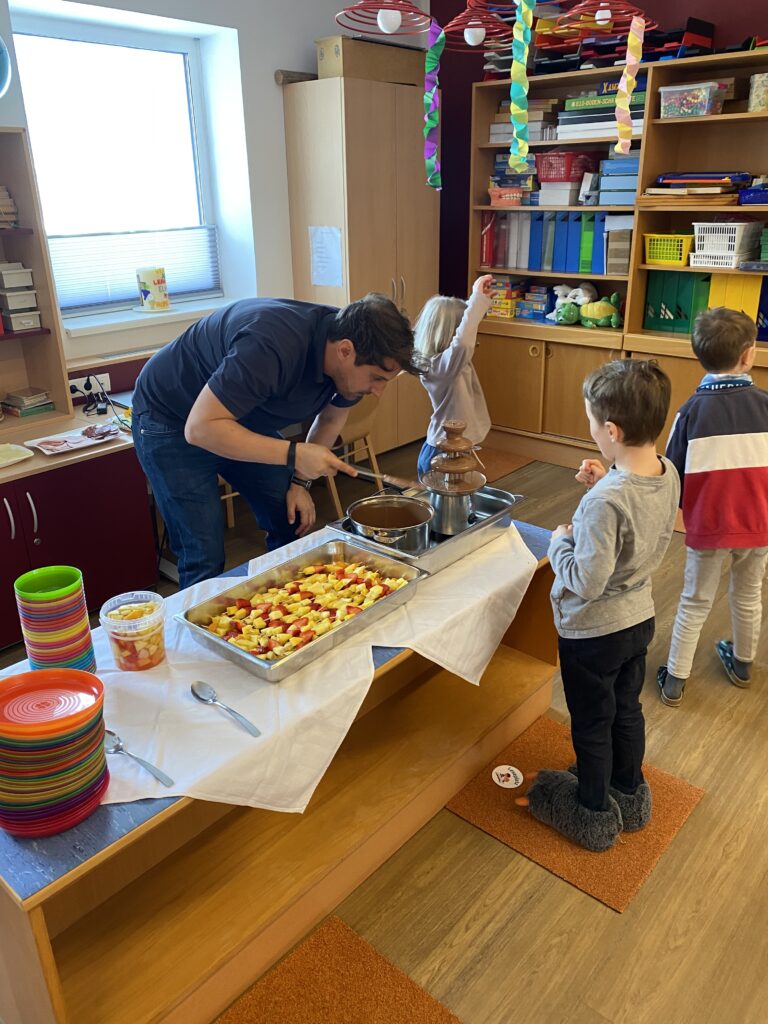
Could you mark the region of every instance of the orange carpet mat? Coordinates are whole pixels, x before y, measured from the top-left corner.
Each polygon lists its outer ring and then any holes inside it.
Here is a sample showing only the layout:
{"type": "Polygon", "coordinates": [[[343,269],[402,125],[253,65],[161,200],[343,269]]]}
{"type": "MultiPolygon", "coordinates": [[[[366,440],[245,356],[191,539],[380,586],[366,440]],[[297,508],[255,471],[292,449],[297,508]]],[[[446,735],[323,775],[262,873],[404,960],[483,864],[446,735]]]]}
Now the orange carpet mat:
{"type": "Polygon", "coordinates": [[[527,774],[544,768],[565,769],[575,761],[569,728],[543,716],[504,750],[447,804],[449,810],[614,910],[621,912],[626,908],[703,795],[704,791],[658,769],[644,765],[643,772],[653,794],[653,815],[650,823],[641,831],[621,834],[615,846],[603,853],[590,852],[570,842],[553,829],[537,821],[527,809],[516,806],[513,799],[525,793],[526,783],[517,789],[502,789],[492,781],[491,770],[498,765],[510,764],[527,774]]]}
{"type": "Polygon", "coordinates": [[[533,460],[508,451],[483,446],[477,453],[485,468],[484,472],[489,483],[496,482],[516,470],[530,464],[533,460]]]}
{"type": "Polygon", "coordinates": [[[216,1024],[461,1024],[459,1019],[386,959],[337,917],[330,917],[276,966],[217,1019],[216,1024]]]}

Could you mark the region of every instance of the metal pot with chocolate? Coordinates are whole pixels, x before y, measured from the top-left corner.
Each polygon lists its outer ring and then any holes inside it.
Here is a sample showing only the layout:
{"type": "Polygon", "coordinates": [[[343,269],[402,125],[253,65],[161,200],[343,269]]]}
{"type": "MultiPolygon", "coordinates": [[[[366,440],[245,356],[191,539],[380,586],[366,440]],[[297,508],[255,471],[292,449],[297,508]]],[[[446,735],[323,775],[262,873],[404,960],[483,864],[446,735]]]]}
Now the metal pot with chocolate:
{"type": "Polygon", "coordinates": [[[347,515],[356,534],[389,546],[404,553],[417,555],[429,548],[430,528],[434,513],[432,506],[425,501],[409,496],[389,494],[380,494],[354,501],[347,509],[347,515]]]}

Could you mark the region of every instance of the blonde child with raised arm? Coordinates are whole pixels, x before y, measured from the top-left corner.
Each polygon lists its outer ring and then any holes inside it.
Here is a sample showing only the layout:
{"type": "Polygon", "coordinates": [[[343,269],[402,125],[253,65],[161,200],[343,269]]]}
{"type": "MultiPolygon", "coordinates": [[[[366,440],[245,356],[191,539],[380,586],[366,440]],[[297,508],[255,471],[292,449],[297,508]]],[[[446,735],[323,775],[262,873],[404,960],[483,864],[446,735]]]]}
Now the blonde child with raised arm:
{"type": "Polygon", "coordinates": [[[419,456],[418,471],[421,475],[429,470],[431,460],[438,452],[437,444],[445,437],[444,424],[450,420],[460,420],[466,423],[465,435],[475,444],[482,443],[490,430],[491,422],[480,382],[472,362],[479,325],[491,306],[491,275],[484,275],[474,282],[472,293],[467,301],[437,294],[428,300],[418,317],[415,327],[415,349],[428,363],[421,380],[431,400],[433,411],[426,439],[419,456]]]}

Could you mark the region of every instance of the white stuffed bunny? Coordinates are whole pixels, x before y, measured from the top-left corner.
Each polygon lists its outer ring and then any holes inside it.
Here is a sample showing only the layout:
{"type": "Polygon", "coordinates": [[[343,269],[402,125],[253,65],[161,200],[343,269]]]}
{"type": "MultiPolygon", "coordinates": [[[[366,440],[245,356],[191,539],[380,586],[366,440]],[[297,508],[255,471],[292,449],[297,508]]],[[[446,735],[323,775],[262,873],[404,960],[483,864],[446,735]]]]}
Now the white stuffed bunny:
{"type": "Polygon", "coordinates": [[[553,310],[546,315],[546,319],[555,320],[556,311],[564,302],[569,301],[569,297],[571,293],[571,289],[569,285],[565,284],[560,284],[553,287],[552,290],[555,296],[555,306],[553,310]]]}
{"type": "Polygon", "coordinates": [[[572,302],[580,306],[596,301],[598,296],[597,289],[589,282],[580,282],[578,286],[570,291],[563,301],[568,302],[572,302]]]}

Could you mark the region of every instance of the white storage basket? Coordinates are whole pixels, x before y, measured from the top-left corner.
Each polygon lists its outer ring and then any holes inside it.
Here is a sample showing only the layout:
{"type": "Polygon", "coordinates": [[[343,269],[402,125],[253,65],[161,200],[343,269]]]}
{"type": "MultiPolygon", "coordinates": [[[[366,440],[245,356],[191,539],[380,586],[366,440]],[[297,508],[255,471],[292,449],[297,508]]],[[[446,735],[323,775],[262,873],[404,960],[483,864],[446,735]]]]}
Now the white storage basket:
{"type": "Polygon", "coordinates": [[[732,253],[692,253],[689,258],[691,267],[718,269],[731,269],[738,268],[741,262],[754,259],[757,253],[756,248],[746,252],[732,253]]]}
{"type": "Polygon", "coordinates": [[[730,254],[747,252],[757,245],[764,225],[759,222],[709,223],[694,223],[696,253],[721,253],[730,254]]]}

